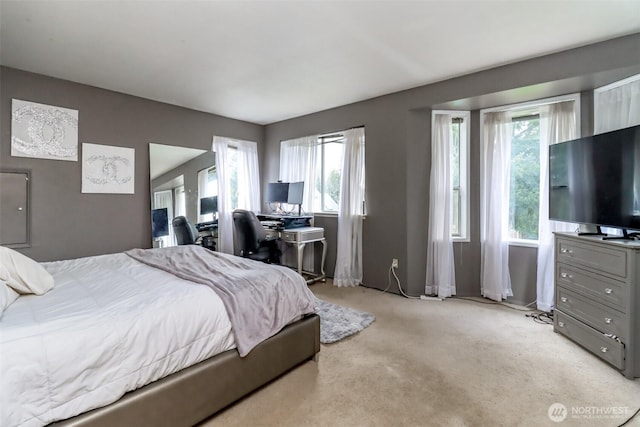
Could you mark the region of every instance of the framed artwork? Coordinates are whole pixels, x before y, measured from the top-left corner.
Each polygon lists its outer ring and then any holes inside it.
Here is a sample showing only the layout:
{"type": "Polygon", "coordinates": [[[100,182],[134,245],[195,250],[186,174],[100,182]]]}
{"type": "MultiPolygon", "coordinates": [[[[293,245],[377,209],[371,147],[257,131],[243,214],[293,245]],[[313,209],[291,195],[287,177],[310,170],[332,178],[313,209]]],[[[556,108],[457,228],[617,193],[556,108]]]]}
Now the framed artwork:
{"type": "Polygon", "coordinates": [[[16,99],[12,99],[11,155],[17,157],[24,157],[59,160],[78,161],[78,111],[70,109],[16,99]]]}
{"type": "Polygon", "coordinates": [[[93,143],[82,143],[82,193],[109,193],[134,194],[135,149],[131,148],[92,144],[93,143]]]}

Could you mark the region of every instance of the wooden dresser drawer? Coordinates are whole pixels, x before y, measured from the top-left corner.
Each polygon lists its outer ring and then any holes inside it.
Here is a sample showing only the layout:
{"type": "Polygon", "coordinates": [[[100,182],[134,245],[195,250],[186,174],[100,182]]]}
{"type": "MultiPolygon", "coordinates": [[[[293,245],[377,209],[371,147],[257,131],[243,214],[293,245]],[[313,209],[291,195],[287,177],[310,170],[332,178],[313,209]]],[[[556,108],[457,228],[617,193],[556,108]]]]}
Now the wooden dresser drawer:
{"type": "Polygon", "coordinates": [[[591,268],[598,271],[612,274],[623,278],[627,277],[627,251],[593,244],[585,244],[563,239],[558,239],[557,250],[557,261],[563,263],[571,265],[579,265],[591,268]]]}
{"type": "Polygon", "coordinates": [[[566,288],[579,291],[595,298],[596,300],[615,307],[624,312],[628,302],[629,288],[628,284],[614,279],[596,274],[560,263],[558,262],[556,272],[556,284],[561,285],[566,288]]]}
{"type": "Polygon", "coordinates": [[[554,330],[566,336],[610,364],[619,369],[624,369],[625,365],[624,354],[624,345],[619,342],[572,318],[557,310],[554,314],[554,330]]]}
{"type": "Polygon", "coordinates": [[[627,318],[625,314],[611,308],[598,303],[588,298],[559,286],[557,292],[556,308],[567,314],[572,316],[577,319],[602,332],[614,335],[625,341],[629,335],[627,318]]]}

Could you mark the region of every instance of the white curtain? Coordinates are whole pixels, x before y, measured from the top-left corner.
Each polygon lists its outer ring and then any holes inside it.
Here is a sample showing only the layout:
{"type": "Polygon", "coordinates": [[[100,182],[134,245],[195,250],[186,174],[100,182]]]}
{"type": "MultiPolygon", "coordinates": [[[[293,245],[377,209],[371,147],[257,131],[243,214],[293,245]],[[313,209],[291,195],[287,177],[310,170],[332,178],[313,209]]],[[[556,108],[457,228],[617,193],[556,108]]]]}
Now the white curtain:
{"type": "Polygon", "coordinates": [[[540,157],[541,169],[539,215],[539,241],[537,257],[537,297],[536,302],[538,310],[549,311],[554,308],[554,238],[553,233],[557,231],[573,231],[577,228],[576,224],[567,223],[549,220],[549,172],[548,167],[549,145],[577,138],[578,136],[576,109],[576,101],[568,101],[555,103],[540,107],[540,157]]]}
{"type": "Polygon", "coordinates": [[[285,182],[295,182],[304,181],[304,187],[302,209],[307,213],[313,212],[313,205],[315,188],[316,170],[317,146],[317,136],[309,136],[305,137],[281,142],[280,157],[280,170],[279,179],[285,182]]]}
{"type": "Polygon", "coordinates": [[[629,82],[618,85],[615,84],[610,88],[597,89],[594,93],[594,133],[597,134],[619,129],[640,124],[640,74],[626,80],[629,82]]]}
{"type": "Polygon", "coordinates": [[[212,150],[216,153],[216,163],[218,183],[218,251],[226,253],[234,253],[232,213],[234,209],[239,208],[258,212],[260,200],[259,177],[257,147],[256,142],[235,140],[223,137],[213,136],[212,150]],[[233,206],[232,199],[232,178],[234,174],[237,181],[237,206],[233,206]],[[234,157],[230,151],[237,150],[234,157]],[[231,160],[235,157],[237,159],[235,163],[231,160]]]}
{"type": "Polygon", "coordinates": [[[512,127],[510,114],[505,112],[490,112],[484,114],[483,132],[481,158],[482,165],[481,180],[481,291],[482,295],[496,301],[501,301],[509,296],[513,296],[509,272],[508,216],[509,202],[509,173],[512,127]]]}
{"type": "Polygon", "coordinates": [[[260,185],[259,166],[257,148],[257,143],[249,141],[240,141],[236,140],[231,142],[237,148],[237,171],[238,193],[238,203],[236,208],[248,210],[258,213],[260,212],[260,185]]]}
{"type": "Polygon", "coordinates": [[[172,220],[174,218],[173,209],[173,198],[171,190],[160,191],[154,192],[154,209],[167,208],[167,212],[169,228],[169,235],[160,237],[159,240],[161,240],[161,247],[176,246],[176,242],[175,235],[171,226],[172,220]]]}
{"type": "MultiPolygon", "coordinates": [[[[281,142],[280,157],[280,166],[279,179],[284,182],[296,182],[303,181],[304,185],[302,209],[304,213],[309,214],[313,212],[314,208],[316,169],[316,165],[318,142],[318,136],[308,136],[281,142]]],[[[307,245],[303,254],[303,270],[314,272],[315,252],[313,245],[307,245]]]]}
{"type": "Polygon", "coordinates": [[[339,287],[356,286],[362,283],[362,222],[365,182],[365,135],[363,127],[344,131],[344,156],[341,180],[341,188],[338,221],[337,258],[334,275],[334,285],[339,287]]]}
{"type": "Polygon", "coordinates": [[[451,152],[451,128],[452,116],[448,114],[435,114],[433,124],[431,154],[431,163],[427,249],[427,270],[425,295],[436,295],[441,298],[449,297],[456,294],[453,248],[451,233],[452,194],[450,158],[451,152]]]}

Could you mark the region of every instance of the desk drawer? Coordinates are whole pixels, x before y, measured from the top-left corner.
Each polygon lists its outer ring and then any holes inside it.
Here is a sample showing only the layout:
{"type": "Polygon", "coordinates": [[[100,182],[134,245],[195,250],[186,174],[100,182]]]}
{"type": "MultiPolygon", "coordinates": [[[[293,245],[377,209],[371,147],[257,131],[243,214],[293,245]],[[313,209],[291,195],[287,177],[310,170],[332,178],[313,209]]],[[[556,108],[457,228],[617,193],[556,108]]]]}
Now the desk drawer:
{"type": "Polygon", "coordinates": [[[623,282],[563,264],[558,262],[556,272],[556,284],[572,290],[577,290],[607,304],[618,307],[621,311],[626,312],[626,307],[629,289],[629,285],[623,282]]]}
{"type": "Polygon", "coordinates": [[[324,238],[324,229],[317,227],[307,227],[298,229],[285,230],[281,232],[281,237],[283,241],[290,242],[310,242],[320,240],[324,238]]]}
{"type": "Polygon", "coordinates": [[[557,246],[557,261],[567,264],[574,265],[581,265],[603,272],[612,274],[623,278],[627,278],[627,252],[624,250],[620,250],[602,246],[595,244],[585,244],[559,238],[557,246]]]}
{"type": "Polygon", "coordinates": [[[265,228],[266,237],[269,239],[274,239],[279,238],[280,234],[278,230],[273,229],[265,228]]]}
{"type": "Polygon", "coordinates": [[[556,310],[554,314],[554,330],[564,335],[575,342],[579,344],[600,358],[617,368],[623,370],[625,365],[624,354],[624,345],[618,341],[604,335],[596,330],[565,314],[560,311],[556,310]]]}
{"type": "Polygon", "coordinates": [[[588,298],[564,288],[561,286],[557,288],[557,295],[556,308],[561,311],[574,317],[594,328],[605,333],[616,335],[624,341],[628,336],[627,316],[618,311],[598,303],[588,298]]]}

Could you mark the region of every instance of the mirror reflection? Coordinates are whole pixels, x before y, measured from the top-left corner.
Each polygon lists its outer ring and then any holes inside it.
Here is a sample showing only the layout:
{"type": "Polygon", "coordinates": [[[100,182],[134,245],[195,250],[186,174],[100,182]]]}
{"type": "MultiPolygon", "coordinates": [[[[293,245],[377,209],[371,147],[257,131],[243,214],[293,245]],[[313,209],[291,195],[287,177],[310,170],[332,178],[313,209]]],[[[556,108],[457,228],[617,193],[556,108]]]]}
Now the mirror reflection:
{"type": "MultiPolygon", "coordinates": [[[[164,247],[190,243],[191,233],[182,233],[182,227],[178,224],[174,230],[172,223],[174,218],[183,217],[189,223],[193,225],[214,221],[217,209],[217,201],[215,197],[217,193],[217,176],[215,166],[215,156],[213,152],[204,150],[150,143],[149,148],[153,247],[164,247]]],[[[177,219],[176,224],[181,221],[177,219]]]]}

